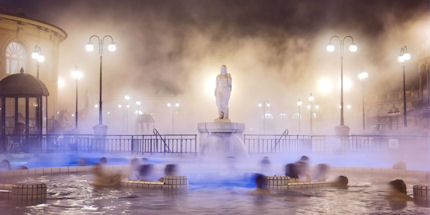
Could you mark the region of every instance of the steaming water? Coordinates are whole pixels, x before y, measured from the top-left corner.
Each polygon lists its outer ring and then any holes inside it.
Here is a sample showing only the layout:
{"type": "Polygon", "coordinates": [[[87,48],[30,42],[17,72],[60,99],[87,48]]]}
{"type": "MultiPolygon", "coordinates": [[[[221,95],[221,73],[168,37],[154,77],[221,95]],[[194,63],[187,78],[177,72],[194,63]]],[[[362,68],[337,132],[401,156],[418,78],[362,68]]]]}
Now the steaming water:
{"type": "Polygon", "coordinates": [[[0,208],[1,214],[318,214],[322,213],[331,214],[430,214],[430,208],[420,207],[409,201],[403,210],[393,210],[384,198],[387,189],[384,182],[390,180],[386,178],[368,178],[364,179],[370,186],[353,186],[344,191],[334,188],[324,188],[313,190],[301,190],[283,193],[278,197],[259,196],[250,194],[251,188],[236,186],[226,185],[215,188],[204,188],[191,183],[189,189],[180,191],[158,190],[146,190],[125,188],[115,189],[108,188],[100,189],[93,188],[90,184],[92,177],[88,175],[74,175],[64,176],[42,177],[33,180],[43,181],[49,184],[48,189],[48,200],[44,203],[33,205],[12,204],[7,201],[0,201],[0,208]]]}

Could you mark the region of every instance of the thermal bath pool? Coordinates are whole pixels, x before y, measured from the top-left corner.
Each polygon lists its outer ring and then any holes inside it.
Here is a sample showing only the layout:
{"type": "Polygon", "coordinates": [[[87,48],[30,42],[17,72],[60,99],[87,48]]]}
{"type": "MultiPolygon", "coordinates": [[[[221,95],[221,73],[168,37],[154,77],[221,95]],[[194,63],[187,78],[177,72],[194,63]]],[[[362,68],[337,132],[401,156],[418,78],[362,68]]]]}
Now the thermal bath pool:
{"type": "MultiPolygon", "coordinates": [[[[233,185],[224,183],[207,185],[194,181],[190,177],[190,184],[188,188],[183,190],[146,190],[135,188],[95,188],[91,185],[92,175],[85,175],[74,174],[70,175],[44,176],[20,179],[21,182],[39,181],[48,184],[48,197],[45,202],[27,205],[6,200],[0,200],[0,214],[318,214],[322,213],[331,214],[430,214],[430,208],[422,207],[410,202],[402,209],[393,209],[384,197],[387,193],[387,182],[393,178],[381,177],[364,178],[358,175],[349,175],[351,186],[347,189],[329,188],[303,189],[281,193],[277,196],[266,196],[254,195],[250,193],[254,189],[249,184],[246,177],[238,178],[239,183],[233,185]]],[[[406,180],[408,187],[408,193],[411,193],[411,187],[414,179],[406,180]]]]}

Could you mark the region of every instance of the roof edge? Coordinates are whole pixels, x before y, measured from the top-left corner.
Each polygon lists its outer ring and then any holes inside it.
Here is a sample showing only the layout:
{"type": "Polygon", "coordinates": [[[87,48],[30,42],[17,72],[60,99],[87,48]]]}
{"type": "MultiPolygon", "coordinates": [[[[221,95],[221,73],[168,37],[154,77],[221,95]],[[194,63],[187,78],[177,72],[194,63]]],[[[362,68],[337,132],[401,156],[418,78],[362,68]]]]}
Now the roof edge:
{"type": "Polygon", "coordinates": [[[44,21],[39,20],[30,18],[8,13],[0,12],[0,18],[3,18],[15,21],[19,21],[27,23],[33,25],[47,28],[55,32],[60,34],[62,37],[62,41],[66,39],[68,36],[67,32],[63,29],[55,25],[48,23],[44,21]]]}

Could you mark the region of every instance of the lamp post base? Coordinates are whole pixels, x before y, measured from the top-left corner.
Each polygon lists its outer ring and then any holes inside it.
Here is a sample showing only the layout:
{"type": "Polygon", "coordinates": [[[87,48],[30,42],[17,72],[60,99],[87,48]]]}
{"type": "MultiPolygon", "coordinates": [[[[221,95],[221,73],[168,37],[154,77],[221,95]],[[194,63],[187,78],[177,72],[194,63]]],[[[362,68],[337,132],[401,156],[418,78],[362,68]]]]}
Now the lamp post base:
{"type": "Polygon", "coordinates": [[[335,127],[335,132],[336,136],[348,136],[350,132],[350,128],[348,126],[344,125],[340,125],[335,127]]]}
{"type": "Polygon", "coordinates": [[[106,135],[107,133],[108,126],[106,125],[95,125],[94,127],[93,125],[93,130],[95,135],[106,135]]]}

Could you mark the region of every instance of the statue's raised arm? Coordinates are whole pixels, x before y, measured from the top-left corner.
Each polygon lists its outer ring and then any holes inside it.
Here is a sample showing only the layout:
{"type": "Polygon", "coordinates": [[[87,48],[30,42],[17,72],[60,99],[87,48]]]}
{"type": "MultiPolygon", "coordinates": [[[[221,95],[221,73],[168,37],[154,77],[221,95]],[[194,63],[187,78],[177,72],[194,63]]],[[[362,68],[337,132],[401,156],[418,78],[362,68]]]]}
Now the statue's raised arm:
{"type": "Polygon", "coordinates": [[[218,119],[223,120],[228,120],[229,118],[229,110],[228,105],[231,93],[232,87],[232,80],[231,76],[227,71],[227,67],[224,65],[222,65],[220,74],[217,76],[216,81],[216,87],[215,92],[216,102],[218,109],[218,119]]]}

